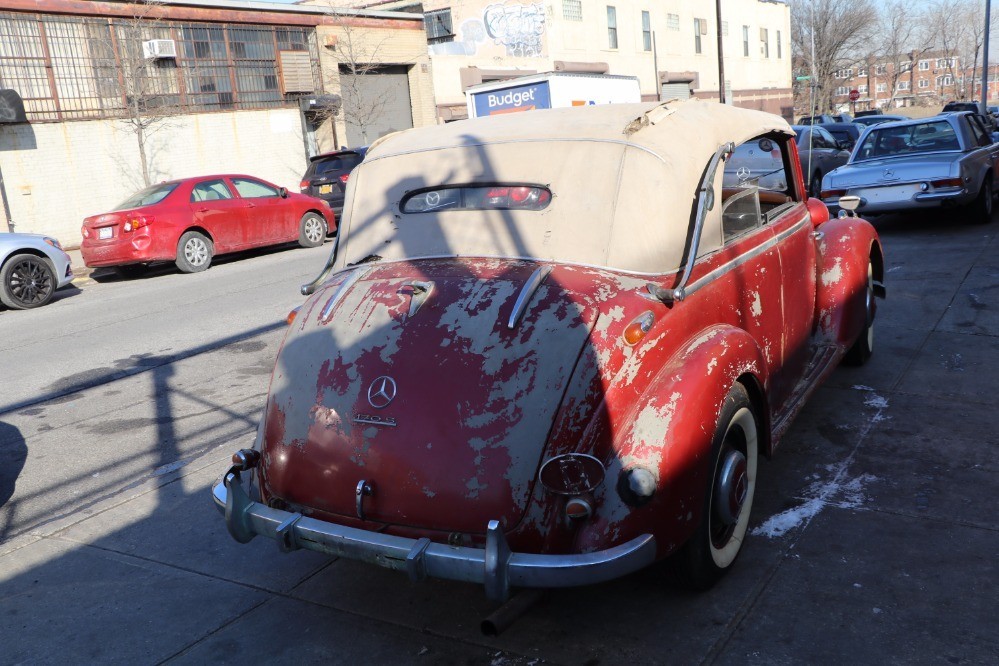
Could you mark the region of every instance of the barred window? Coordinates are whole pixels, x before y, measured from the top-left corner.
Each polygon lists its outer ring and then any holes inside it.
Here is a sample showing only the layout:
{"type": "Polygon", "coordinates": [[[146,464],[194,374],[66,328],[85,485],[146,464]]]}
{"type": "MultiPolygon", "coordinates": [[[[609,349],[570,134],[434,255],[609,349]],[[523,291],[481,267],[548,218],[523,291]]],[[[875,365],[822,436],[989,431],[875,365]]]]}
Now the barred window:
{"type": "Polygon", "coordinates": [[[570,21],[583,21],[582,10],[582,4],[581,0],[562,0],[562,11],[564,19],[570,21]]]}
{"type": "Polygon", "coordinates": [[[0,13],[0,81],[19,92],[31,122],[128,116],[128,109],[165,109],[171,113],[297,106],[296,98],[287,97],[281,85],[278,61],[282,51],[303,52],[304,77],[293,92],[322,91],[315,32],[309,28],[193,23],[118,18],[107,20],[76,17],[0,13]],[[151,40],[173,41],[178,57],[147,57],[146,44],[151,40]]]}
{"type": "Polygon", "coordinates": [[[428,11],[424,13],[424,24],[429,44],[449,42],[454,40],[452,24],[451,8],[438,10],[428,11]]]}

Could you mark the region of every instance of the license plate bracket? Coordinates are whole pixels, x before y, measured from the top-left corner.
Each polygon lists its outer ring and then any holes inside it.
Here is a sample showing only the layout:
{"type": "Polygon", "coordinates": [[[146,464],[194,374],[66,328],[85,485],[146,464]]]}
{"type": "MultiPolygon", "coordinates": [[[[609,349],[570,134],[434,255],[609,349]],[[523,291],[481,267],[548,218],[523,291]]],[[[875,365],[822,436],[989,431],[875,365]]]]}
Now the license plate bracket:
{"type": "Polygon", "coordinates": [[[113,228],[109,226],[107,227],[102,227],[98,229],[98,239],[109,239],[113,237],[113,228]]]}

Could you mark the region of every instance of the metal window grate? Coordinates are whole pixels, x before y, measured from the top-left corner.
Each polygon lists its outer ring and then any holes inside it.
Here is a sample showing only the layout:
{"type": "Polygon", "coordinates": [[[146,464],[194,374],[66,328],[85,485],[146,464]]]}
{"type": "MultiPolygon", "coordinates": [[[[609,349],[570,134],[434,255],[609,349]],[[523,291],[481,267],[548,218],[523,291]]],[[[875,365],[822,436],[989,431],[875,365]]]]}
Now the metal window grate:
{"type": "Polygon", "coordinates": [[[438,10],[428,11],[424,13],[424,24],[429,44],[449,42],[454,40],[451,11],[449,8],[438,10]]]}
{"type": "Polygon", "coordinates": [[[129,105],[175,113],[297,106],[297,100],[280,92],[278,51],[306,52],[311,63],[311,86],[302,80],[297,87],[322,91],[315,30],[304,28],[91,18],[0,13],[0,82],[4,87],[16,89],[24,101],[28,118],[31,122],[124,117],[129,105]],[[173,40],[177,45],[177,58],[145,58],[141,43],[154,39],[173,40]]]}

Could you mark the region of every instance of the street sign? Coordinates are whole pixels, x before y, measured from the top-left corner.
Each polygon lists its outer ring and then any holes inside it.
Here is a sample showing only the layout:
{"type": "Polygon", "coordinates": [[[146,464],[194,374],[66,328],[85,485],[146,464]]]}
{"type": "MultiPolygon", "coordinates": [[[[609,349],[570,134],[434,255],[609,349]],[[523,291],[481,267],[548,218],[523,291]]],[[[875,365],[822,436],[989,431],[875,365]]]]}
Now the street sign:
{"type": "Polygon", "coordinates": [[[811,76],[810,76],[804,75],[806,76],[799,76],[795,77],[796,82],[797,81],[807,81],[811,80],[811,76]]]}
{"type": "Polygon", "coordinates": [[[849,92],[849,99],[852,103],[853,102],[857,101],[860,97],[860,92],[856,89],[854,89],[849,92]]]}

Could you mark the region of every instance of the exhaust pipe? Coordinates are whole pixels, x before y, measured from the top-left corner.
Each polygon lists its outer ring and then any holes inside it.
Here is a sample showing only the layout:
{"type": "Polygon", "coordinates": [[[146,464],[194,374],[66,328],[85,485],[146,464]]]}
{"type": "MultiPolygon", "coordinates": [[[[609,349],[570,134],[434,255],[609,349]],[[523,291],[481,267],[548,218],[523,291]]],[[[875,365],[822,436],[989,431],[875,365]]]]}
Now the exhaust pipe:
{"type": "Polygon", "coordinates": [[[544,597],[545,591],[537,589],[530,589],[521,591],[508,601],[498,608],[481,622],[481,631],[486,636],[495,637],[504,631],[535,605],[544,597]]]}

